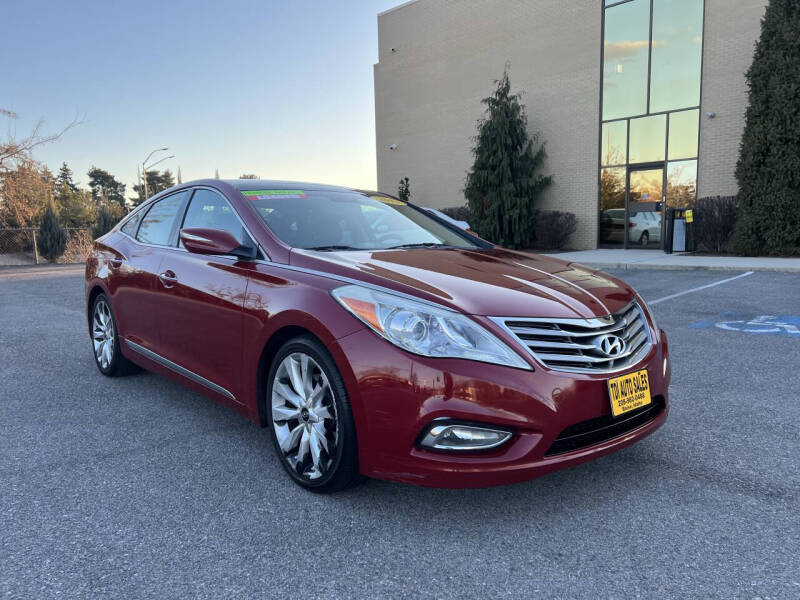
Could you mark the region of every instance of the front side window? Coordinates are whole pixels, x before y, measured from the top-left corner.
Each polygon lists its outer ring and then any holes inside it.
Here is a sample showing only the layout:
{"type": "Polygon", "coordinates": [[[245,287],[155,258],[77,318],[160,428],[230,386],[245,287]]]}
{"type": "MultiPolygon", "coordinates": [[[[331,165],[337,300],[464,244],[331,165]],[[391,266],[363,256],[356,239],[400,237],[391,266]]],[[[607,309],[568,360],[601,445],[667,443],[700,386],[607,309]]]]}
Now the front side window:
{"type": "Polygon", "coordinates": [[[148,211],[139,228],[136,238],[139,242],[157,245],[169,245],[171,237],[178,213],[185,199],[187,192],[183,191],[169,196],[156,202],[148,211]]]}
{"type": "Polygon", "coordinates": [[[379,196],[371,197],[356,192],[338,191],[260,190],[243,192],[272,232],[289,246],[297,248],[331,250],[376,250],[413,246],[423,247],[427,246],[478,247],[468,237],[460,235],[422,212],[398,200],[379,196]]]}
{"type": "Polygon", "coordinates": [[[244,239],[243,227],[227,200],[217,193],[206,189],[197,189],[192,197],[183,224],[182,229],[197,228],[202,228],[222,230],[228,232],[241,244],[244,239]]]}

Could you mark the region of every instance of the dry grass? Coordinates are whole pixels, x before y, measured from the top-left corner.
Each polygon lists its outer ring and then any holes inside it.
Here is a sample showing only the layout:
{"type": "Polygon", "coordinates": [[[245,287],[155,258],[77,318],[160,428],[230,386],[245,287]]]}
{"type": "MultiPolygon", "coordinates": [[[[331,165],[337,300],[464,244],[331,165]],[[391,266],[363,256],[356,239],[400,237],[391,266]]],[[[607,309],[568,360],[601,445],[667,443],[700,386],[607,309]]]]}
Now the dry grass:
{"type": "Polygon", "coordinates": [[[71,229],[67,231],[67,239],[66,248],[64,254],[56,260],[59,263],[80,263],[84,262],[92,247],[93,242],[92,229],[71,229]]]}

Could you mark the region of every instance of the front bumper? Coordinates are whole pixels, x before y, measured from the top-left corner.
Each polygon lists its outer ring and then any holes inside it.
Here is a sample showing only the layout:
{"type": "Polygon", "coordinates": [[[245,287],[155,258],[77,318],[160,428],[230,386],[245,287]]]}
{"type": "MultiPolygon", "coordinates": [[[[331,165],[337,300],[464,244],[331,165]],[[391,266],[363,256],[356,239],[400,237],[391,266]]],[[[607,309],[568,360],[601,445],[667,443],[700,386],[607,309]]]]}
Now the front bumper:
{"type": "Polygon", "coordinates": [[[436,487],[483,487],[524,481],[616,451],[652,433],[665,422],[668,412],[668,388],[670,376],[667,339],[663,332],[660,340],[640,363],[631,367],[630,371],[647,368],[652,397],[663,407],[633,428],[585,446],[556,453],[548,452],[560,434],[570,426],[610,415],[610,403],[606,383],[610,375],[561,373],[538,366],[531,371],[455,359],[432,359],[411,355],[395,347],[366,329],[339,340],[332,350],[348,390],[358,433],[360,469],[366,476],[436,487]],[[475,453],[459,453],[428,450],[418,446],[419,433],[435,419],[443,418],[498,426],[514,430],[513,438],[499,448],[475,453]]]}

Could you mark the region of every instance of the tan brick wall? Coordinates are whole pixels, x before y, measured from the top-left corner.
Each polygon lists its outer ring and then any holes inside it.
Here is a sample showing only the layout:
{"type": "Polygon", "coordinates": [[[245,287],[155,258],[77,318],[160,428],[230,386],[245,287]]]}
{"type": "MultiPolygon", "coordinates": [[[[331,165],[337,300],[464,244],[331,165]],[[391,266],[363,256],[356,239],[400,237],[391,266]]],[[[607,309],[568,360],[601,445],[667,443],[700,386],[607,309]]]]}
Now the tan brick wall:
{"type": "Polygon", "coordinates": [[[594,248],[596,241],[597,213],[597,171],[601,22],[601,2],[590,0],[420,0],[379,16],[379,62],[375,67],[376,121],[378,180],[380,190],[395,192],[400,177],[410,176],[413,200],[425,206],[446,207],[465,204],[462,190],[471,159],[472,138],[483,109],[480,100],[490,94],[507,61],[511,64],[512,89],[524,92],[531,132],[540,131],[548,146],[545,173],[552,173],[556,179],[541,205],[576,212],[580,225],[571,245],[577,248],[594,248]],[[397,144],[397,150],[389,150],[390,144],[397,144]]]}
{"type": "Polygon", "coordinates": [[[755,45],[760,33],[760,22],[767,0],[706,0],[705,20],[700,143],[698,171],[698,197],[718,195],[732,195],[737,193],[735,170],[744,123],[744,115],[747,105],[747,91],[744,74],[751,64],[755,45]],[[717,113],[713,119],[706,117],[709,112],[717,113]]]}
{"type": "MultiPolygon", "coordinates": [[[[580,227],[569,245],[577,249],[595,248],[597,239],[597,180],[602,0],[419,0],[379,15],[379,63],[375,65],[376,145],[379,189],[395,194],[400,177],[410,176],[413,200],[422,205],[442,208],[464,204],[463,187],[471,161],[472,137],[483,111],[480,100],[490,94],[506,62],[510,62],[512,89],[523,92],[531,132],[540,131],[549,153],[544,172],[554,174],[554,184],[545,195],[540,206],[575,212],[580,227]]],[[[743,75],[750,63],[765,0],[706,0],[706,16],[701,115],[714,110],[716,119],[701,118],[700,155],[698,184],[700,195],[735,193],[734,174],[747,99],[743,75]]]]}

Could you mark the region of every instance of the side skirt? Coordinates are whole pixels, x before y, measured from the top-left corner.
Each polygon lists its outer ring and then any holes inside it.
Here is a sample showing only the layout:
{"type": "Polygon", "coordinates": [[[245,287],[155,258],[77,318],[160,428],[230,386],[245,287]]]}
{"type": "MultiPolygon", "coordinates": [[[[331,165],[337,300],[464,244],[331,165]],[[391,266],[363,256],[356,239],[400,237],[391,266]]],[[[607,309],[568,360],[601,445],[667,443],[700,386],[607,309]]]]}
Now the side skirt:
{"type": "Polygon", "coordinates": [[[124,339],[126,345],[135,352],[151,360],[172,371],[232,400],[236,401],[235,396],[226,389],[199,375],[128,339],[124,339]]]}

